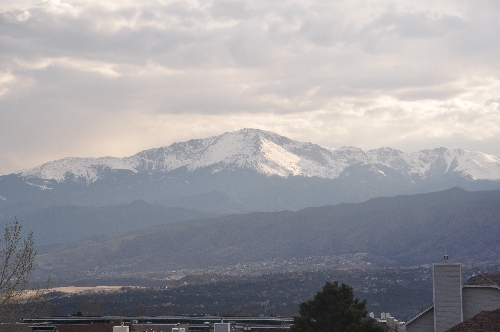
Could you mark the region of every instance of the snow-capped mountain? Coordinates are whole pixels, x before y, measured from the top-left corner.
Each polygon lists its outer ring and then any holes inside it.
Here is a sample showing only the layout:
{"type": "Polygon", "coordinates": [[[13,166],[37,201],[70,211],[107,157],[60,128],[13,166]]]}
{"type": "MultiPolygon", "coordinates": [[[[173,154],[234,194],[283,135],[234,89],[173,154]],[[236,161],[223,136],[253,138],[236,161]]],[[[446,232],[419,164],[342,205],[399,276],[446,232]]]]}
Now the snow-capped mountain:
{"type": "Polygon", "coordinates": [[[389,148],[366,151],[354,147],[328,148],[311,143],[295,141],[271,132],[253,129],[243,129],[204,139],[197,139],[143,151],[126,158],[103,157],[99,158],[66,158],[0,177],[0,216],[21,207],[30,211],[41,206],[74,204],[83,205],[100,205],[126,203],[139,199],[153,203],[220,212],[270,211],[288,209],[294,210],[307,207],[346,202],[358,202],[377,196],[388,196],[444,190],[456,186],[469,190],[483,190],[500,189],[500,158],[479,152],[441,148],[408,153],[389,148]]]}
{"type": "Polygon", "coordinates": [[[262,175],[284,177],[297,176],[336,179],[348,167],[360,163],[382,165],[400,172],[404,175],[423,179],[434,176],[452,173],[471,180],[500,180],[500,158],[482,153],[457,149],[451,150],[444,148],[408,153],[389,148],[382,148],[366,152],[354,147],[343,147],[339,149],[326,148],[315,144],[295,141],[271,132],[253,129],[244,129],[204,139],[198,139],[140,152],[130,157],[124,158],[103,157],[99,158],[68,158],[47,163],[31,169],[23,170],[17,174],[28,182],[32,179],[54,180],[60,183],[70,178],[74,181],[92,183],[102,178],[104,170],[124,170],[136,173],[167,173],[182,168],[192,172],[201,169],[209,169],[213,173],[225,170],[244,169],[252,170],[262,175]]]}

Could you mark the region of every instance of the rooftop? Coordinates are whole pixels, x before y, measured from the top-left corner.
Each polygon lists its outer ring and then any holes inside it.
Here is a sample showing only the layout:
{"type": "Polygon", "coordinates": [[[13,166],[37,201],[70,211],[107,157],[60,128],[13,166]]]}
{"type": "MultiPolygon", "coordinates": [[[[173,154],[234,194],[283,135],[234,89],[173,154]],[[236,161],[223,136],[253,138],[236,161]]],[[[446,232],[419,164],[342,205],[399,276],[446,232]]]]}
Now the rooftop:
{"type": "Polygon", "coordinates": [[[476,276],[474,276],[469,279],[464,285],[477,286],[495,285],[500,287],[500,274],[479,274],[476,276]]]}
{"type": "Polygon", "coordinates": [[[467,320],[447,330],[446,332],[468,332],[472,331],[479,332],[487,332],[500,331],[500,308],[492,311],[483,311],[479,313],[467,320]]]}

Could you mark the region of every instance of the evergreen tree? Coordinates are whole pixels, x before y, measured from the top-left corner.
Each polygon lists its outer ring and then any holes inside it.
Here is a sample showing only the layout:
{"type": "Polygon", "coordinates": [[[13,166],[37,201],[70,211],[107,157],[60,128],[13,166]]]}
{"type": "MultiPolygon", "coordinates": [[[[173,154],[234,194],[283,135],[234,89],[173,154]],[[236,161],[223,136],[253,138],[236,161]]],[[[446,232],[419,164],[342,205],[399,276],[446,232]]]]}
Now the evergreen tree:
{"type": "Polygon", "coordinates": [[[348,285],[343,283],[339,286],[338,281],[332,283],[327,282],[324,286],[322,291],[317,293],[312,300],[300,304],[299,316],[294,317],[294,325],[291,330],[293,332],[381,332],[384,330],[377,325],[375,320],[367,317],[366,304],[366,300],[362,301],[354,297],[353,289],[348,285]]]}

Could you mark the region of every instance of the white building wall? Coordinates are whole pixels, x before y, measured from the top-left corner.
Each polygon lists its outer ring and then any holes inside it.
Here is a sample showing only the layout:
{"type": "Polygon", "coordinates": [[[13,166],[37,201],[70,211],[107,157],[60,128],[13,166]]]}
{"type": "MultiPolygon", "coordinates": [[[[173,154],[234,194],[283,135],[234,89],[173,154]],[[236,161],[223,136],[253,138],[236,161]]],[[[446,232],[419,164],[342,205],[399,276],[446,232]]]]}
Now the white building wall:
{"type": "Polygon", "coordinates": [[[434,264],[433,266],[434,320],[434,332],[443,332],[463,321],[462,302],[461,264],[443,263],[445,264],[434,264]]]}
{"type": "Polygon", "coordinates": [[[214,332],[230,332],[230,323],[215,323],[214,326],[214,332]]]}
{"type": "Polygon", "coordinates": [[[472,317],[480,312],[485,310],[489,311],[494,310],[500,308],[500,289],[493,286],[489,287],[487,286],[464,286],[462,290],[463,296],[463,311],[464,321],[472,317]]]}
{"type": "Polygon", "coordinates": [[[129,326],[125,326],[124,325],[120,326],[113,326],[113,332],[129,332],[129,326]]]}
{"type": "Polygon", "coordinates": [[[406,325],[406,331],[409,332],[433,332],[434,330],[434,309],[432,308],[426,312],[410,323],[406,325]]]}

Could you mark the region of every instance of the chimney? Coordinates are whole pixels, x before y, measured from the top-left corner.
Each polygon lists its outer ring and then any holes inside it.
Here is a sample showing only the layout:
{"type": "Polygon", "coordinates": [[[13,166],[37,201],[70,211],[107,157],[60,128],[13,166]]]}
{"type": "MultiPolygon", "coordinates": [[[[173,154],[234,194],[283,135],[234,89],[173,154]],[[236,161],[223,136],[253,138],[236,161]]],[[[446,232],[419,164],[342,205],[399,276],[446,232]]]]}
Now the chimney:
{"type": "Polygon", "coordinates": [[[434,308],[434,332],[443,332],[463,321],[462,302],[462,291],[461,268],[461,264],[448,263],[448,256],[445,256],[445,263],[437,264],[433,264],[433,286],[434,308]]]}

